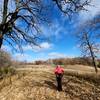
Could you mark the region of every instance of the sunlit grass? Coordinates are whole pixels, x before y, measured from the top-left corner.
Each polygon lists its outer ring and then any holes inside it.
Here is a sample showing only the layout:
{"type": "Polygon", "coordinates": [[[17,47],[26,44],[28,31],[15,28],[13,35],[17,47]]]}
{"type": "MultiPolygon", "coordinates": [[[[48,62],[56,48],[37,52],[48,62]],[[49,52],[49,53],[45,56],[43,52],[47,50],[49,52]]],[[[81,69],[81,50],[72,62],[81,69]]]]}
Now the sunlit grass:
{"type": "Polygon", "coordinates": [[[100,100],[100,79],[99,75],[93,74],[88,74],[80,73],[82,74],[75,72],[71,72],[65,71],[63,79],[63,90],[62,92],[58,92],[56,89],[56,81],[55,76],[53,70],[53,68],[48,68],[46,71],[46,68],[40,68],[39,70],[35,68],[31,69],[33,70],[28,69],[30,70],[17,70],[17,71],[16,75],[10,76],[10,79],[9,77],[5,78],[5,82],[3,79],[0,83],[4,82],[2,83],[4,84],[0,84],[0,92],[0,100],[100,100]]]}

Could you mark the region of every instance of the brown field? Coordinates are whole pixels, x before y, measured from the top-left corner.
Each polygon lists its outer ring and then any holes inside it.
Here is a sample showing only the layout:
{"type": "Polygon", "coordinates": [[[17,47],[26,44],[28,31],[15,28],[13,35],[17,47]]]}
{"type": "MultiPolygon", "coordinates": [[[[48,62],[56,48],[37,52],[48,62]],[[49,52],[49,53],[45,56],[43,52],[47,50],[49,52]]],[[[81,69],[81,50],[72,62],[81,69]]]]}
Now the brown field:
{"type": "Polygon", "coordinates": [[[27,65],[27,66],[19,68],[17,68],[17,72],[16,75],[5,77],[4,79],[0,80],[0,100],[100,100],[100,68],[98,74],[95,73],[94,68],[88,66],[76,65],[71,65],[63,66],[65,70],[65,71],[63,79],[63,90],[62,92],[58,92],[56,89],[56,82],[54,72],[54,66],[41,65],[35,66],[37,65],[27,65]]]}

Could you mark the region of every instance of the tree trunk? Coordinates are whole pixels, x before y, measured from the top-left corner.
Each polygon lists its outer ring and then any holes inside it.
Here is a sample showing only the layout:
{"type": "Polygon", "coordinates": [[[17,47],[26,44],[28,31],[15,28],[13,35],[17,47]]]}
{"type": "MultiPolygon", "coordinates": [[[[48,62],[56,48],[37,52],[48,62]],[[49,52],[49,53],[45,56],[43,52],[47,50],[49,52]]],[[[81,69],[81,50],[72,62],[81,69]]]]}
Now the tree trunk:
{"type": "Polygon", "coordinates": [[[91,55],[92,57],[92,61],[93,65],[95,68],[95,72],[97,73],[98,72],[96,64],[95,59],[93,55],[91,55]]]}
{"type": "Polygon", "coordinates": [[[86,33],[85,36],[87,42],[88,48],[89,46],[90,53],[92,60],[93,65],[95,69],[96,74],[98,71],[95,60],[95,56],[92,48],[92,45],[91,45],[88,37],[86,33]]]}
{"type": "MultiPolygon", "coordinates": [[[[6,22],[7,18],[6,20],[8,8],[8,1],[10,0],[4,0],[3,5],[3,15],[1,24],[7,23],[6,22]]],[[[3,33],[5,29],[4,30],[0,30],[0,50],[1,48],[1,47],[3,43],[3,36],[4,34],[3,33]]]]}
{"type": "Polygon", "coordinates": [[[9,0],[4,0],[3,5],[4,3],[3,8],[3,13],[2,24],[6,22],[7,13],[8,7],[7,9],[8,3],[9,0]]]}
{"type": "Polygon", "coordinates": [[[91,56],[93,65],[95,69],[96,74],[98,72],[95,60],[95,58],[94,54],[90,45],[89,44],[90,52],[91,56]]]}
{"type": "Polygon", "coordinates": [[[3,43],[3,38],[0,38],[0,50],[1,48],[1,47],[3,43]]]}

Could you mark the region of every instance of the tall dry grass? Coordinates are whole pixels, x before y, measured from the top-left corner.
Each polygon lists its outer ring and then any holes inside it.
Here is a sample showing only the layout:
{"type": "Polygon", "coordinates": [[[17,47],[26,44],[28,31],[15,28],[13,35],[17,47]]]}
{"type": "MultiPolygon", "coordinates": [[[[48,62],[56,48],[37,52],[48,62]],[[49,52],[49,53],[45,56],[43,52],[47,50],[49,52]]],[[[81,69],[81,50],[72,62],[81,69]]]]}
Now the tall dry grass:
{"type": "Polygon", "coordinates": [[[56,89],[56,81],[54,73],[53,74],[52,69],[45,70],[41,69],[42,70],[18,70],[18,74],[14,76],[12,78],[11,77],[12,83],[8,85],[5,85],[5,87],[1,89],[0,94],[0,100],[100,100],[100,77],[98,76],[93,76],[89,74],[88,75],[84,74],[75,73],[69,72],[69,73],[65,71],[63,79],[63,90],[62,92],[58,92],[56,89]]]}

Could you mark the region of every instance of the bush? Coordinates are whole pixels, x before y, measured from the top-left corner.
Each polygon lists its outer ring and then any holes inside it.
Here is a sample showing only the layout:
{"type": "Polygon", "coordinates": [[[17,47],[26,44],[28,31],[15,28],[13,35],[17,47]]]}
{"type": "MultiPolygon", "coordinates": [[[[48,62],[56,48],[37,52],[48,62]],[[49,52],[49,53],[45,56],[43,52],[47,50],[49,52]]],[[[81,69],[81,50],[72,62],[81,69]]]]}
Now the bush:
{"type": "Polygon", "coordinates": [[[0,67],[7,67],[11,66],[12,62],[11,63],[11,58],[10,54],[2,50],[0,50],[0,67]]]}
{"type": "Polygon", "coordinates": [[[8,73],[12,75],[14,75],[16,72],[17,71],[13,68],[8,68],[8,73]]]}
{"type": "Polygon", "coordinates": [[[16,74],[15,73],[15,72],[14,68],[11,68],[12,62],[10,54],[2,50],[0,50],[0,79],[9,74],[10,75],[16,74]]]}
{"type": "Polygon", "coordinates": [[[7,75],[14,75],[16,72],[14,68],[8,67],[2,67],[4,68],[0,68],[0,77],[3,77],[7,75]]]}
{"type": "Polygon", "coordinates": [[[0,69],[0,77],[3,73],[3,72],[1,68],[0,69]]]}
{"type": "Polygon", "coordinates": [[[100,68],[100,62],[98,62],[97,67],[100,68]]]}

